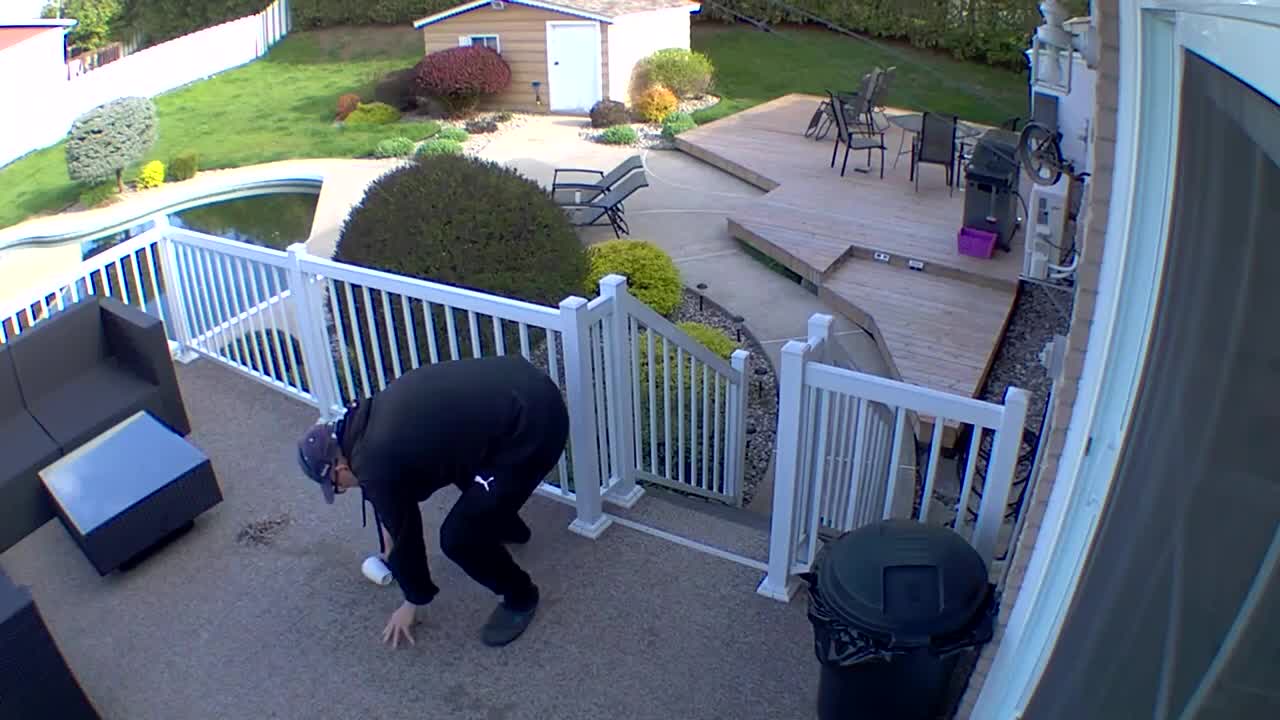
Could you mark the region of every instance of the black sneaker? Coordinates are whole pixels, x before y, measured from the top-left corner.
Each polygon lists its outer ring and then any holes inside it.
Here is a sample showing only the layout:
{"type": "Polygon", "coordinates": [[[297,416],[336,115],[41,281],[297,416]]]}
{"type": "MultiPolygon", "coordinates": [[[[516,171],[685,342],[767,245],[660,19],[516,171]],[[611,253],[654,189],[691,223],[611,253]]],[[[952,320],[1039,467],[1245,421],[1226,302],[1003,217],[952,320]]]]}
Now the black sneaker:
{"type": "Polygon", "coordinates": [[[492,647],[499,647],[507,645],[515,640],[527,629],[535,614],[538,602],[538,594],[535,586],[533,602],[525,609],[515,609],[507,605],[505,601],[497,606],[484,626],[482,633],[482,640],[485,645],[492,647]]]}

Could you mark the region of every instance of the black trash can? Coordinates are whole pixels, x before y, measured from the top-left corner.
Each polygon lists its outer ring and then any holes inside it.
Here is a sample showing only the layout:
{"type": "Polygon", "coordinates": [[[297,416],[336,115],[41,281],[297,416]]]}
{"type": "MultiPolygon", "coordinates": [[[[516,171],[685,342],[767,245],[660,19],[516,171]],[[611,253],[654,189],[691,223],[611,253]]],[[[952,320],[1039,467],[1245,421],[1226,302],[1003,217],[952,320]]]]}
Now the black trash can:
{"type": "Polygon", "coordinates": [[[996,610],[995,587],[988,581],[987,568],[978,553],[954,531],[909,520],[887,520],[852,531],[827,546],[805,579],[809,584],[809,618],[815,632],[815,652],[821,665],[818,704],[819,720],[932,720],[946,710],[944,703],[956,664],[963,652],[991,640],[996,610]]]}

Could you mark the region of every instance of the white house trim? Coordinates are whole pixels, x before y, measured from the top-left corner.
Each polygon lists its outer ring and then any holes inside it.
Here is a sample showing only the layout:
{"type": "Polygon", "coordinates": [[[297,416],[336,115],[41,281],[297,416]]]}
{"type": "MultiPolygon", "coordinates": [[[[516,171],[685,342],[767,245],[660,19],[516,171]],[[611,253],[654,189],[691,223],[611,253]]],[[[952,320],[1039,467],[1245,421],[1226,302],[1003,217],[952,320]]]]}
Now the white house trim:
{"type": "MultiPolygon", "coordinates": [[[[581,10],[559,6],[551,3],[541,2],[537,0],[502,0],[507,3],[516,4],[537,8],[606,23],[612,22],[611,18],[581,10]]],[[[484,6],[490,5],[493,0],[476,0],[415,21],[412,26],[417,29],[484,6]]]]}
{"type": "Polygon", "coordinates": [[[0,29],[5,28],[34,28],[38,27],[53,28],[61,27],[64,28],[70,28],[77,24],[78,21],[74,19],[33,19],[16,21],[18,20],[0,21],[0,29]]]}
{"type": "Polygon", "coordinates": [[[1058,474],[1019,597],[1012,611],[1004,637],[971,716],[972,720],[1020,720],[1050,657],[1075,592],[1120,455],[1145,358],[1164,260],[1176,161],[1182,49],[1199,51],[1280,103],[1280,78],[1268,74],[1265,57],[1280,37],[1280,0],[1259,0],[1266,7],[1213,5],[1212,12],[1197,2],[1149,0],[1121,3],[1119,14],[1119,82],[1115,168],[1096,313],[1058,474]]]}

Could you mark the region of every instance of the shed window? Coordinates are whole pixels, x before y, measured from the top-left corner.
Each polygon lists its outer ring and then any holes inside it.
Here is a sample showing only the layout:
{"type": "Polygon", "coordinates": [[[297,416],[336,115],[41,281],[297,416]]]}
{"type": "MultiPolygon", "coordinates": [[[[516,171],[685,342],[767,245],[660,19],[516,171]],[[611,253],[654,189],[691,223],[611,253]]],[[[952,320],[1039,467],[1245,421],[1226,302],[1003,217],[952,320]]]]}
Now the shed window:
{"type": "Polygon", "coordinates": [[[495,34],[491,35],[479,35],[459,36],[459,46],[481,46],[490,48],[496,52],[501,53],[499,36],[495,34]]]}

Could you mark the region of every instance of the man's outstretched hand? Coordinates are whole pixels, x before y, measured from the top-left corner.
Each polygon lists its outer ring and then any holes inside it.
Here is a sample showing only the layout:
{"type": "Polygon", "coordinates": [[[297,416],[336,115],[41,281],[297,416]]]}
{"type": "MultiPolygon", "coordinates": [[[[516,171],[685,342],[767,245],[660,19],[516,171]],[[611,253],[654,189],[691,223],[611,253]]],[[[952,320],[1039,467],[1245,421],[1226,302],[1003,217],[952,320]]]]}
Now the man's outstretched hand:
{"type": "Polygon", "coordinates": [[[396,649],[402,636],[412,645],[416,644],[412,632],[412,626],[418,623],[416,608],[413,604],[405,602],[393,612],[383,632],[383,642],[388,642],[396,649]]]}

